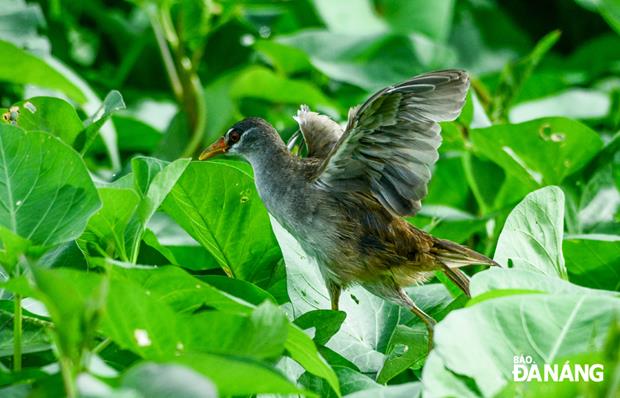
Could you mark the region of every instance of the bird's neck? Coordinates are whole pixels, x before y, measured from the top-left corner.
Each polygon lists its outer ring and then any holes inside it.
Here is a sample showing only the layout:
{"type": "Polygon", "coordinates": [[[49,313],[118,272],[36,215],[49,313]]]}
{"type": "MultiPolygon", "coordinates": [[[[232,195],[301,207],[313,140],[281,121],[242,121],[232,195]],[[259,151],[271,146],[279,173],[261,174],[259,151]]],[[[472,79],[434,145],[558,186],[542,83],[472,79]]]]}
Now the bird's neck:
{"type": "Polygon", "coordinates": [[[283,142],[279,142],[262,149],[260,152],[255,152],[245,156],[253,168],[255,181],[259,195],[266,206],[270,213],[278,218],[279,213],[287,206],[288,199],[292,190],[299,188],[294,185],[300,180],[296,174],[298,171],[298,164],[299,160],[291,155],[283,142]]]}

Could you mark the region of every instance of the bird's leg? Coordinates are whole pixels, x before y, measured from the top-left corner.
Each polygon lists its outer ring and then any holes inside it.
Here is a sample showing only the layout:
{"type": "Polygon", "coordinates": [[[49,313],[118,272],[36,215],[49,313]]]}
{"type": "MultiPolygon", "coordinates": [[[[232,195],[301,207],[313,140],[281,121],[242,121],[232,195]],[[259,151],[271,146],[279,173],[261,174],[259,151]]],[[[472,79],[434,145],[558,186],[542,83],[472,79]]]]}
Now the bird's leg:
{"type": "Polygon", "coordinates": [[[428,347],[429,353],[433,346],[434,325],[437,324],[435,320],[418,307],[402,288],[397,285],[396,281],[392,278],[384,278],[380,283],[366,284],[368,283],[362,284],[363,287],[375,295],[400,305],[410,310],[415,315],[423,321],[428,331],[428,347]]]}
{"type": "Polygon", "coordinates": [[[412,301],[409,308],[411,312],[421,319],[425,324],[427,328],[428,334],[428,347],[429,353],[433,346],[434,332],[434,328],[436,321],[422,310],[412,301]]]}
{"type": "Polygon", "coordinates": [[[436,321],[432,317],[427,314],[413,302],[413,301],[402,288],[398,288],[398,295],[402,304],[408,308],[411,312],[424,322],[428,332],[428,351],[430,352],[433,346],[434,332],[434,328],[436,321]]]}
{"type": "Polygon", "coordinates": [[[339,310],[339,300],[342,288],[339,285],[328,279],[326,281],[326,285],[329,293],[331,304],[331,309],[335,311],[339,310]]]}

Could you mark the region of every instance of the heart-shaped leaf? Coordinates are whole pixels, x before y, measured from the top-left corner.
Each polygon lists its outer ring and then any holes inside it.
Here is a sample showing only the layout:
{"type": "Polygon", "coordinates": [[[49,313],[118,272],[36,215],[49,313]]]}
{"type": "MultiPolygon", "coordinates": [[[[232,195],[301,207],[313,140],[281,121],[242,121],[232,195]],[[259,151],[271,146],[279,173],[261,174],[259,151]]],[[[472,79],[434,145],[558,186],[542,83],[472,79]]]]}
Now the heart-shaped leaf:
{"type": "Polygon", "coordinates": [[[536,270],[546,275],[554,275],[567,280],[567,275],[562,252],[563,223],[564,213],[564,195],[560,188],[551,186],[536,191],[528,195],[520,204],[515,207],[508,217],[499,238],[494,259],[501,264],[508,265],[509,261],[517,268],[536,270]]]}
{"type": "Polygon", "coordinates": [[[100,206],[98,195],[85,166],[79,155],[70,147],[51,135],[40,132],[27,132],[12,126],[0,125],[0,225],[37,245],[50,245],[64,242],[77,238],[83,231],[89,218],[100,206]]]}

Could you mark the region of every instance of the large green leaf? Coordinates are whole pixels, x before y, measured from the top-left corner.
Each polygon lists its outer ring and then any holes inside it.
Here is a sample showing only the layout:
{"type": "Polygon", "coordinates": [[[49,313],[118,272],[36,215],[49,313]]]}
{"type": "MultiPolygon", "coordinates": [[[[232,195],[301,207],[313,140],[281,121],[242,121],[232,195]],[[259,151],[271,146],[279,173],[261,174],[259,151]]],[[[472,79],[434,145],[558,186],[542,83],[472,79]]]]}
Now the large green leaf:
{"type": "Polygon", "coordinates": [[[52,331],[55,336],[55,344],[58,349],[63,360],[72,362],[71,366],[79,366],[84,349],[92,344],[97,326],[101,317],[108,293],[107,281],[97,274],[82,272],[65,268],[51,270],[36,267],[32,269],[36,287],[35,296],[44,303],[48,313],[54,323],[54,327],[52,331]]]}
{"type": "Polygon", "coordinates": [[[404,80],[414,75],[430,69],[439,68],[448,64],[453,58],[453,53],[445,47],[418,35],[400,36],[377,33],[354,34],[321,30],[304,30],[289,36],[279,38],[280,42],[294,47],[306,52],[314,66],[332,79],[349,83],[370,91],[378,89],[404,80]],[[384,61],[390,58],[390,62],[384,61]]]}
{"type": "Polygon", "coordinates": [[[325,0],[314,0],[314,5],[319,14],[330,31],[354,34],[359,34],[360,32],[371,33],[375,33],[385,31],[387,27],[383,21],[379,19],[373,9],[373,2],[370,0],[351,0],[344,2],[325,0]]]}
{"type": "Polygon", "coordinates": [[[445,367],[441,358],[436,351],[432,351],[427,358],[424,366],[423,377],[424,392],[425,396],[440,397],[451,397],[474,398],[480,398],[479,392],[470,388],[468,384],[468,380],[452,372],[445,367]]]}
{"type": "Polygon", "coordinates": [[[208,162],[194,162],[190,164],[163,204],[163,209],[193,237],[211,252],[229,276],[253,282],[259,285],[264,285],[268,282],[280,256],[280,251],[272,234],[267,213],[256,192],[249,165],[240,162],[216,160],[208,162]]]}
{"type": "MultiPolygon", "coordinates": [[[[212,346],[202,341],[203,346],[196,346],[192,338],[191,321],[192,315],[176,313],[171,306],[164,301],[166,297],[160,293],[155,295],[135,281],[113,272],[109,281],[107,298],[101,320],[101,328],[104,334],[122,348],[127,349],[147,359],[167,362],[171,361],[183,364],[207,376],[215,383],[220,394],[291,393],[300,391],[288,380],[267,363],[249,358],[242,358],[234,355],[214,354],[207,352],[220,350],[220,346],[216,344],[212,346]]],[[[61,271],[73,275],[73,287],[82,295],[92,289],[92,283],[82,283],[89,274],[91,280],[95,274],[68,270],[61,271]]],[[[76,293],[65,288],[68,282],[57,284],[57,292],[66,291],[67,298],[59,303],[66,311],[72,308],[70,296],[76,293]]],[[[267,328],[263,327],[248,335],[257,341],[272,332],[267,328]]],[[[212,330],[225,338],[232,330],[225,327],[212,330]]],[[[155,271],[147,270],[144,281],[148,286],[149,273],[155,271]]],[[[49,270],[49,274],[58,274],[59,270],[49,270]]],[[[74,311],[75,316],[79,316],[82,311],[74,311]]],[[[271,341],[265,341],[261,344],[271,345],[271,341]]],[[[234,347],[228,352],[234,354],[234,347]]]]}
{"type": "Polygon", "coordinates": [[[235,315],[223,312],[210,311],[192,316],[185,323],[191,335],[185,348],[193,351],[220,354],[226,354],[257,359],[276,358],[283,353],[289,330],[287,318],[280,308],[267,301],[254,309],[250,315],[235,315]]]}
{"type": "MultiPolygon", "coordinates": [[[[615,295],[612,291],[592,289],[580,286],[558,278],[554,275],[541,275],[538,271],[525,269],[502,269],[495,267],[478,273],[471,278],[470,290],[473,297],[479,300],[491,298],[500,295],[527,293],[575,294],[606,295],[604,296],[615,295]]],[[[477,300],[471,300],[469,305],[477,300]]]]}
{"type": "MultiPolygon", "coordinates": [[[[23,332],[21,337],[22,353],[26,354],[41,351],[49,350],[51,346],[49,336],[47,332],[47,328],[36,318],[29,316],[25,316],[23,324],[23,332]]],[[[8,300],[0,300],[0,357],[4,357],[13,355],[14,349],[14,336],[13,332],[14,308],[13,302],[8,300]]]]}
{"type": "Polygon", "coordinates": [[[289,325],[287,340],[285,347],[290,357],[296,361],[301,365],[309,372],[324,379],[338,396],[340,396],[340,389],[339,382],[334,372],[323,358],[319,354],[312,340],[303,332],[293,325],[289,325]]]}
{"type": "Polygon", "coordinates": [[[620,236],[614,235],[573,235],[565,237],[563,244],[563,248],[566,261],[566,266],[570,280],[581,285],[599,289],[616,290],[620,290],[620,236]]]}
{"type": "Polygon", "coordinates": [[[346,313],[342,311],[322,310],[313,310],[305,313],[298,317],[294,322],[296,325],[305,330],[314,328],[314,341],[322,345],[326,344],[333,335],[337,333],[346,317],[346,313]]]}
{"type": "Polygon", "coordinates": [[[499,237],[494,259],[501,264],[508,265],[510,261],[515,268],[535,270],[547,275],[555,275],[567,280],[567,275],[562,252],[563,222],[564,212],[564,195],[559,187],[550,186],[529,194],[510,214],[499,237]]]}
{"type": "Polygon", "coordinates": [[[85,232],[80,239],[88,246],[93,246],[94,254],[104,255],[128,261],[128,248],[126,247],[125,236],[128,224],[133,216],[140,201],[138,194],[133,189],[123,188],[104,187],[98,189],[99,195],[102,201],[102,207],[90,218],[85,232]]]}
{"type": "Polygon", "coordinates": [[[0,15],[0,39],[4,40],[22,48],[27,48],[39,52],[46,52],[49,48],[50,44],[48,39],[39,35],[39,29],[45,26],[45,20],[40,4],[27,4],[25,0],[0,0],[0,6],[4,10],[0,15]]]}
{"type": "Polygon", "coordinates": [[[139,393],[141,397],[156,398],[182,397],[183,398],[217,398],[217,394],[215,386],[209,380],[188,367],[174,364],[160,364],[144,362],[129,369],[123,376],[121,386],[134,392],[139,393]]]}
{"type": "Polygon", "coordinates": [[[345,398],[372,398],[376,397],[391,398],[418,398],[422,396],[422,383],[418,382],[411,382],[396,385],[382,386],[376,388],[372,388],[346,395],[345,398]]]}
{"type": "MultiPolygon", "coordinates": [[[[569,294],[547,295],[533,294],[512,296],[486,301],[471,307],[453,312],[435,327],[435,350],[445,368],[460,375],[472,378],[481,395],[487,397],[494,396],[513,379],[513,358],[520,355],[529,356],[538,364],[563,362],[563,357],[601,350],[606,338],[608,328],[620,317],[620,299],[612,297],[569,294]]],[[[438,372],[433,366],[423,370],[424,385],[435,386],[442,382],[436,378],[446,379],[446,372],[438,372]]],[[[462,396],[456,389],[447,395],[462,396]]],[[[458,385],[444,386],[449,389],[458,385]]]]}
{"type": "Polygon", "coordinates": [[[435,40],[442,42],[446,40],[450,32],[455,2],[454,0],[441,0],[430,2],[422,0],[380,0],[379,3],[384,17],[394,31],[405,34],[416,32],[422,33],[435,40]]]}
{"type": "Polygon", "coordinates": [[[305,103],[313,107],[320,106],[329,106],[330,102],[322,93],[320,90],[310,83],[305,81],[289,79],[279,76],[268,69],[263,67],[254,67],[248,69],[239,75],[230,88],[230,94],[234,97],[243,97],[258,98],[277,103],[288,103],[296,105],[305,103]]]}
{"type": "Polygon", "coordinates": [[[503,168],[506,173],[514,175],[524,183],[534,182],[540,186],[544,185],[559,184],[566,177],[582,168],[603,146],[603,142],[596,132],[579,122],[564,118],[544,118],[518,124],[502,124],[480,129],[470,129],[470,135],[475,151],[490,159],[503,168]]]}
{"type": "Polygon", "coordinates": [[[125,264],[113,264],[111,271],[116,277],[129,279],[134,282],[166,304],[171,306],[175,312],[192,312],[203,306],[213,308],[230,313],[238,313],[245,314],[251,312],[252,306],[241,299],[226,293],[195,277],[180,268],[171,266],[159,267],[142,267],[138,266],[130,267],[125,264]]]}
{"type": "Polygon", "coordinates": [[[18,107],[18,116],[15,121],[15,125],[26,130],[34,130],[47,132],[60,138],[62,141],[71,146],[79,133],[83,127],[82,122],[73,106],[67,102],[61,99],[52,97],[34,97],[14,105],[18,107]]]}
{"type": "Polygon", "coordinates": [[[0,40],[0,57],[5,60],[10,60],[10,62],[4,62],[0,63],[0,80],[6,81],[19,84],[32,84],[53,89],[60,90],[79,103],[85,103],[87,99],[81,88],[53,67],[48,64],[45,60],[29,53],[8,42],[0,40]]]}
{"type": "Polygon", "coordinates": [[[243,395],[262,393],[294,394],[304,392],[276,370],[262,362],[239,358],[232,356],[226,356],[211,354],[187,354],[175,358],[175,362],[189,366],[203,374],[216,384],[220,396],[243,395]]]}
{"type": "Polygon", "coordinates": [[[38,245],[49,245],[76,239],[84,229],[89,218],[100,206],[99,198],[82,160],[76,152],[58,139],[48,134],[40,132],[27,132],[12,126],[0,125],[0,225],[29,240],[38,245]]]}
{"type": "Polygon", "coordinates": [[[386,383],[393,378],[407,369],[412,368],[418,369],[422,367],[427,354],[426,334],[423,328],[414,329],[405,325],[397,325],[397,326],[390,340],[387,350],[388,356],[377,378],[378,383],[386,383]]]}
{"type": "Polygon", "coordinates": [[[136,262],[139,252],[140,243],[148,222],[182,174],[189,163],[189,159],[180,159],[171,163],[152,158],[139,157],[132,160],[133,175],[128,175],[108,187],[98,189],[103,200],[103,206],[95,216],[89,221],[87,232],[81,239],[87,247],[94,244],[99,255],[103,254],[124,261],[136,262]],[[129,186],[133,176],[133,188],[129,186]]]}

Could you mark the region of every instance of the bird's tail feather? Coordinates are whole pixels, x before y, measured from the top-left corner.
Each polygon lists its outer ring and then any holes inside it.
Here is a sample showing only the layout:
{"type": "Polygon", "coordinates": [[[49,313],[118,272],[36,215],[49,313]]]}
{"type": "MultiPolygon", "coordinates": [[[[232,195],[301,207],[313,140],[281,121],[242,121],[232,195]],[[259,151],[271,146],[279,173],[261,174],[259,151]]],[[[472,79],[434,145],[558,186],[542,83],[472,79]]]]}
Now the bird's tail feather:
{"type": "Polygon", "coordinates": [[[433,251],[436,256],[442,265],[442,269],[448,278],[453,282],[470,298],[469,279],[465,273],[458,268],[472,264],[482,264],[494,266],[501,266],[491,259],[466,247],[450,241],[439,239],[435,239],[434,244],[433,251]]]}
{"type": "Polygon", "coordinates": [[[448,267],[452,269],[472,264],[481,264],[493,266],[501,266],[491,259],[466,247],[450,241],[441,239],[435,239],[434,243],[433,252],[440,261],[448,267]]]}
{"type": "Polygon", "coordinates": [[[469,278],[464,272],[457,268],[452,268],[442,263],[443,266],[442,269],[445,274],[456,286],[460,288],[467,297],[471,297],[469,285],[469,278]]]}

